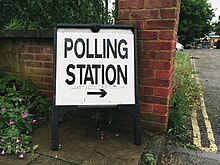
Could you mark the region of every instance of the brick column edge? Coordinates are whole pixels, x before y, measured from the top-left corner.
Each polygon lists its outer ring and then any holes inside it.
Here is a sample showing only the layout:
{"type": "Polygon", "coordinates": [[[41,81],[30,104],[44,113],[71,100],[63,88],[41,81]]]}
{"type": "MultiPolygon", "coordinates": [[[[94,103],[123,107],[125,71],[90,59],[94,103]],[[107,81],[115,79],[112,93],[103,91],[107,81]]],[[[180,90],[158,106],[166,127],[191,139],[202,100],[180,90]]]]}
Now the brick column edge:
{"type": "Polygon", "coordinates": [[[142,126],[145,129],[155,132],[165,132],[168,124],[169,106],[169,101],[172,94],[172,84],[174,71],[175,49],[176,44],[180,7],[180,0],[118,0],[118,24],[130,24],[138,26],[138,58],[139,98],[141,110],[142,126]]]}

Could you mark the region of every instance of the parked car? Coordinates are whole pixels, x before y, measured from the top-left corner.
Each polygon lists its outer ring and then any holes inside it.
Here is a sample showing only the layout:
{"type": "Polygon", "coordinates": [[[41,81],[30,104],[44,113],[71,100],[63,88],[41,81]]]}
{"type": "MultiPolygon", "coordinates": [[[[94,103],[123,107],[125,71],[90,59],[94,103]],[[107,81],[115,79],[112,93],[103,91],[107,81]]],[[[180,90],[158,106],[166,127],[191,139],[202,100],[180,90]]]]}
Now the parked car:
{"type": "Polygon", "coordinates": [[[176,50],[179,51],[183,51],[184,49],[184,47],[181,43],[177,42],[176,45],[176,50]]]}

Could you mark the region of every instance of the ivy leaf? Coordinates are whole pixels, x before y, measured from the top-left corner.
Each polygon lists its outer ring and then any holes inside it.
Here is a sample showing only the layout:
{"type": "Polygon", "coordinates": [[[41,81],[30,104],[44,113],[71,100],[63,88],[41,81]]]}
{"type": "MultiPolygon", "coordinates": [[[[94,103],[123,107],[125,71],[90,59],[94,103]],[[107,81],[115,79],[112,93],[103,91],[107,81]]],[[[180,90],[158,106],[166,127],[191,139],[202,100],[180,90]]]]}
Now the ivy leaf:
{"type": "Polygon", "coordinates": [[[36,151],[39,146],[40,145],[34,145],[33,147],[33,151],[36,151]]]}
{"type": "Polygon", "coordinates": [[[33,151],[31,155],[33,158],[35,155],[35,153],[33,151]]]}

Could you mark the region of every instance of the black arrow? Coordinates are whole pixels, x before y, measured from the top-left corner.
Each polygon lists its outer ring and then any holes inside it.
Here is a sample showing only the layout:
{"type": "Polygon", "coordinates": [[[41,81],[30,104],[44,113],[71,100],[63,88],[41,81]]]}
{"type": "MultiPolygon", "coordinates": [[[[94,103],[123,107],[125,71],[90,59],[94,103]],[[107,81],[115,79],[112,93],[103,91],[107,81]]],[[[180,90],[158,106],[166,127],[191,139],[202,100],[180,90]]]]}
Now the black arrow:
{"type": "Polygon", "coordinates": [[[104,89],[100,89],[100,92],[87,92],[87,95],[100,95],[100,97],[104,97],[107,93],[104,89]]]}

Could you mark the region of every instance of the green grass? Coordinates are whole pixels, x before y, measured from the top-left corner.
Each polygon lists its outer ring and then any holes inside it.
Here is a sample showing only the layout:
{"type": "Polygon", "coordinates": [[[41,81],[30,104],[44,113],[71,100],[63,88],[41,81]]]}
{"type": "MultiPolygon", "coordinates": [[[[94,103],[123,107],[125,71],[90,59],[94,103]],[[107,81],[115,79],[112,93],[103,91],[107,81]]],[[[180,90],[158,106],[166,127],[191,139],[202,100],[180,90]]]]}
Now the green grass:
{"type": "Polygon", "coordinates": [[[192,111],[198,104],[199,97],[201,93],[201,89],[200,85],[193,75],[195,72],[192,67],[190,58],[186,53],[178,52],[176,54],[175,68],[173,86],[173,92],[170,103],[169,121],[168,128],[168,134],[178,138],[181,140],[185,138],[186,136],[186,129],[185,124],[187,119],[191,113],[192,111]]]}

